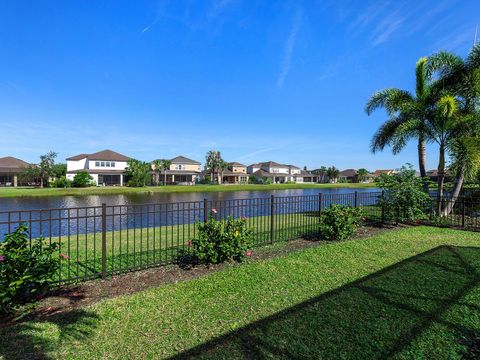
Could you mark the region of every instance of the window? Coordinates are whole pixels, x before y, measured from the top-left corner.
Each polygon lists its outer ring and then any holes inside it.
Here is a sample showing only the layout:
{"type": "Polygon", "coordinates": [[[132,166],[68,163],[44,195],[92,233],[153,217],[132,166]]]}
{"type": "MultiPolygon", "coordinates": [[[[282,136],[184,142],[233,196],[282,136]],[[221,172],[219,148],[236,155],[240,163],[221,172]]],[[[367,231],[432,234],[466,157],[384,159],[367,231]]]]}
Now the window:
{"type": "Polygon", "coordinates": [[[103,167],[105,167],[105,162],[102,161],[100,166],[103,167]]]}
{"type": "Polygon", "coordinates": [[[110,167],[110,162],[106,162],[106,167],[110,167]]]}
{"type": "Polygon", "coordinates": [[[176,166],[175,164],[175,169],[178,170],[184,170],[184,166],[181,164],[177,164],[176,166]]]}
{"type": "Polygon", "coordinates": [[[98,162],[95,162],[95,166],[98,167],[100,166],[100,162],[96,161],[98,162]]]}
{"type": "Polygon", "coordinates": [[[110,163],[111,167],[115,167],[115,162],[112,162],[110,163]]]}

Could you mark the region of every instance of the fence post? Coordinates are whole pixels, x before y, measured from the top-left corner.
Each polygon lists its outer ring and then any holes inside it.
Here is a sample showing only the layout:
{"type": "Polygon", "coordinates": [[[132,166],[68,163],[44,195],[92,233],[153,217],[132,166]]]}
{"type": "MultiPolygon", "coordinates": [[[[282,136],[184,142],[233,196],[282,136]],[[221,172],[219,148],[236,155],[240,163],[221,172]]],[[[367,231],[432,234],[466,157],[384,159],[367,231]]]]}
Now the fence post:
{"type": "Polygon", "coordinates": [[[358,199],[358,193],[356,190],[354,193],[354,205],[355,209],[357,207],[358,199]]]}
{"type": "Polygon", "coordinates": [[[318,214],[319,218],[319,222],[321,221],[321,217],[323,204],[323,197],[322,193],[319,193],[319,210],[318,214]]]}
{"type": "Polygon", "coordinates": [[[465,227],[465,194],[463,194],[462,199],[462,227],[465,227]]]}
{"type": "Polygon", "coordinates": [[[208,202],[206,198],[204,198],[203,203],[203,210],[204,222],[205,224],[208,220],[208,202]]]}
{"type": "Polygon", "coordinates": [[[381,214],[381,219],[382,225],[385,221],[385,212],[384,201],[385,203],[384,198],[385,200],[384,194],[385,196],[384,190],[382,190],[381,199],[382,197],[381,214]]]}
{"type": "Polygon", "coordinates": [[[102,213],[101,217],[102,225],[102,271],[101,273],[102,279],[106,279],[106,251],[107,253],[106,244],[106,204],[102,202],[102,213]]]}
{"type": "Polygon", "coordinates": [[[274,225],[275,205],[274,201],[275,198],[273,194],[271,196],[271,208],[270,213],[271,221],[270,228],[271,226],[270,233],[270,241],[273,245],[274,241],[274,225]]]}

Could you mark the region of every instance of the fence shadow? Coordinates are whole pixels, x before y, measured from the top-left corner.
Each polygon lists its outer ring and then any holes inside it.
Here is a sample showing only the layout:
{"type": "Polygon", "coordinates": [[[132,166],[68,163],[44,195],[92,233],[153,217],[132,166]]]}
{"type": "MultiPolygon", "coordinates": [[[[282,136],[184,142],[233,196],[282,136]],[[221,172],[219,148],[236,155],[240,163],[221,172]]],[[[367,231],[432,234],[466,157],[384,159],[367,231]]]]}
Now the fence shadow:
{"type": "Polygon", "coordinates": [[[445,313],[453,307],[461,306],[463,311],[476,318],[480,317],[480,306],[465,301],[463,297],[480,284],[480,248],[441,246],[403,261],[359,280],[305,302],[179,354],[175,359],[218,358],[262,359],[268,358],[388,358],[403,351],[430,326],[440,326],[453,333],[457,343],[466,347],[466,356],[480,359],[480,331],[453,320],[445,313]]]}
{"type": "MultiPolygon", "coordinates": [[[[79,309],[75,309],[70,311],[55,314],[47,316],[41,319],[23,322],[10,326],[4,326],[0,327],[0,358],[6,360],[35,359],[42,360],[51,359],[48,355],[49,352],[58,350],[60,344],[65,341],[71,343],[80,342],[91,336],[96,326],[97,315],[90,311],[79,309]],[[58,332],[53,341],[52,337],[44,338],[37,327],[43,323],[55,324],[58,332]]],[[[50,331],[43,335],[49,336],[50,331]]]]}

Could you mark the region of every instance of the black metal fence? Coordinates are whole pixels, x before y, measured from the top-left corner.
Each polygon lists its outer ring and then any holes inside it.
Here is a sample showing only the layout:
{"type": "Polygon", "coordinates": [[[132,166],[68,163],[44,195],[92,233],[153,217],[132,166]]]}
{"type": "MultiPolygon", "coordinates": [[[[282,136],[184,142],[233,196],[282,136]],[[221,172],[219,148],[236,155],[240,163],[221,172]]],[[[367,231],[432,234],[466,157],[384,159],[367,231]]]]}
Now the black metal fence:
{"type": "MultiPolygon", "coordinates": [[[[365,220],[372,222],[380,222],[386,219],[379,203],[381,192],[356,193],[324,194],[300,196],[257,198],[214,201],[206,200],[189,202],[129,205],[108,205],[83,207],[12,211],[0,212],[0,234],[10,233],[22,223],[28,225],[30,240],[42,238],[49,242],[60,242],[59,252],[66,255],[68,259],[62,261],[57,283],[68,283],[112,275],[140,269],[174,263],[182,252],[190,250],[187,243],[197,235],[197,222],[205,221],[211,213],[218,219],[245,217],[249,228],[253,230],[255,246],[259,246],[318,234],[321,211],[333,204],[349,205],[362,208],[365,220]]],[[[452,225],[470,228],[480,228],[480,203],[476,204],[464,199],[457,202],[451,214],[443,219],[442,225],[452,225]]],[[[435,222],[434,209],[432,204],[432,209],[427,211],[430,215],[424,221],[435,222]]]]}

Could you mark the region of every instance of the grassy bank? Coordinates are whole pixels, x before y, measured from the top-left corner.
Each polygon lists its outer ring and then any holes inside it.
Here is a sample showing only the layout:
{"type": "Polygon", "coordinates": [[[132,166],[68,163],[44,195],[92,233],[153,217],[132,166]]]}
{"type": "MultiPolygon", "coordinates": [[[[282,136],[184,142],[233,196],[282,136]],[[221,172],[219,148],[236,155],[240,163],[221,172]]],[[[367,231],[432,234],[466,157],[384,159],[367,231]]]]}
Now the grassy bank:
{"type": "Polygon", "coordinates": [[[336,358],[354,359],[375,358],[420,358],[453,359],[468,355],[478,359],[478,343],[480,328],[480,234],[428,227],[414,227],[383,233],[364,240],[330,243],[273,259],[253,262],[236,267],[231,267],[196,280],[172,284],[57,314],[38,320],[0,329],[0,355],[5,359],[57,358],[67,359],[137,359],[174,357],[219,359],[230,358],[336,358]]]}
{"type": "Polygon", "coordinates": [[[358,188],[375,187],[375,184],[356,184],[343,183],[339,184],[281,184],[259,185],[254,184],[242,185],[206,185],[184,186],[152,186],[140,188],[122,187],[101,187],[79,188],[10,188],[5,187],[0,189],[0,198],[15,197],[48,196],[73,196],[96,195],[102,195],[156,193],[173,193],[196,192],[211,192],[246,191],[259,191],[315,188],[315,189],[336,188],[358,188]]]}

